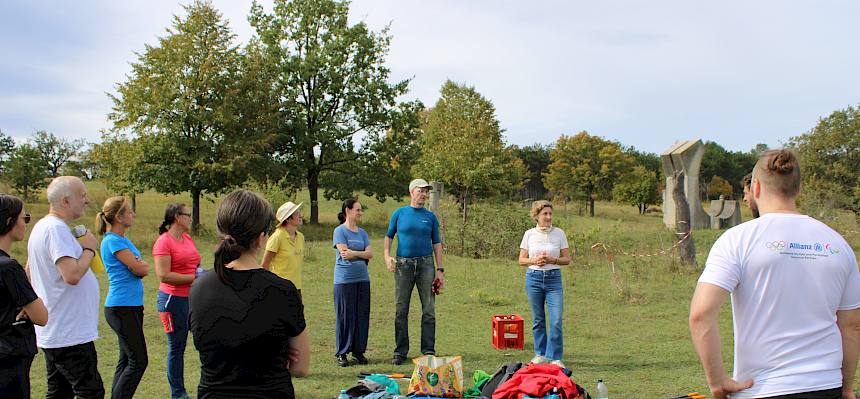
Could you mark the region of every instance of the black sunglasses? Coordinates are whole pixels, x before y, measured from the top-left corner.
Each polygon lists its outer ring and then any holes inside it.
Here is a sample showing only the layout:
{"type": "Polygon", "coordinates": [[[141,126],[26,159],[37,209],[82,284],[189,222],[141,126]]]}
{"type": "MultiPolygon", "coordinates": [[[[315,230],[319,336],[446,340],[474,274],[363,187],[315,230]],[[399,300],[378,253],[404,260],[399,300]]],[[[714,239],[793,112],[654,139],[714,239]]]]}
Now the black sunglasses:
{"type": "Polygon", "coordinates": [[[25,224],[29,224],[31,220],[31,215],[29,213],[25,213],[24,218],[25,224]]]}

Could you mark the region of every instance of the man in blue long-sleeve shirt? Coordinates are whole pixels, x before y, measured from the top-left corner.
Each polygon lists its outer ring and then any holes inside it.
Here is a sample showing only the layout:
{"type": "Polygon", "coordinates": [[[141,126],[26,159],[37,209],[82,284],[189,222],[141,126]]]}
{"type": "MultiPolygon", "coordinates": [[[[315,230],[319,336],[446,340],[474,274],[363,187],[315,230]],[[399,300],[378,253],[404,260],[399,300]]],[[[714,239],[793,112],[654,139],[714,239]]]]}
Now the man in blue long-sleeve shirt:
{"type": "Polygon", "coordinates": [[[435,299],[433,291],[434,285],[441,289],[444,284],[444,269],[442,265],[442,247],[439,230],[439,222],[435,215],[424,207],[431,186],[424,179],[415,179],[409,184],[410,205],[399,208],[392,213],[384,244],[384,258],[388,270],[395,273],[396,314],[395,319],[395,348],[392,363],[399,365],[406,361],[409,349],[408,326],[408,314],[413,287],[417,287],[422,307],[421,336],[421,353],[427,355],[435,355],[435,299]],[[396,258],[390,255],[390,247],[396,234],[398,238],[396,258]]]}

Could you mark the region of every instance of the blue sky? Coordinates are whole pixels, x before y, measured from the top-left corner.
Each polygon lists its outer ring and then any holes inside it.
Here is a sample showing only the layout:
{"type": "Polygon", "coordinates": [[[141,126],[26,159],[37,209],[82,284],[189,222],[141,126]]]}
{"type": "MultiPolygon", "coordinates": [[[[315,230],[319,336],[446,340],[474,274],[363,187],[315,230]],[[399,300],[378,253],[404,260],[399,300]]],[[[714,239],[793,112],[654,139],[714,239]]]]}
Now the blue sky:
{"type": "MultiPolygon", "coordinates": [[[[855,43],[860,34],[860,3],[853,1],[736,1],[714,2],[670,1],[471,1],[355,0],[350,15],[377,30],[389,24],[393,38],[388,61],[394,79],[413,78],[407,99],[417,98],[431,106],[438,98],[438,90],[446,79],[472,85],[493,103],[509,144],[552,143],[560,134],[573,134],[582,130],[651,152],[661,152],[677,140],[693,138],[716,141],[730,150],[748,150],[759,142],[775,147],[814,126],[819,117],[860,102],[860,54],[855,43]]],[[[109,128],[106,116],[112,106],[106,94],[125,78],[135,54],[164,34],[174,14],[182,14],[181,2],[156,0],[101,1],[81,0],[75,2],[3,0],[0,11],[0,130],[20,141],[40,129],[66,137],[97,141],[100,129],[109,128]]],[[[246,19],[251,2],[213,0],[243,44],[253,33],[246,19]]]]}

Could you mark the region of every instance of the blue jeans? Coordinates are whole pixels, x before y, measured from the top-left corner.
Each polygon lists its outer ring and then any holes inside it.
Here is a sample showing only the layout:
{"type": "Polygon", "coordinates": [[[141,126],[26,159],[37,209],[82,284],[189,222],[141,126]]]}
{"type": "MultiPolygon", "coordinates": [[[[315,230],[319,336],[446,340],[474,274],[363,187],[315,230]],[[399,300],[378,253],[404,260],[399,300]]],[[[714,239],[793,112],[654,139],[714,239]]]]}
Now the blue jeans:
{"type": "Polygon", "coordinates": [[[167,365],[167,377],[170,385],[172,398],[180,398],[187,397],[187,392],[184,385],[184,354],[187,342],[189,327],[189,301],[188,297],[182,297],[168,294],[159,290],[157,297],[157,308],[158,312],[166,312],[171,314],[173,329],[173,333],[166,333],[168,342],[167,365]]]}
{"type": "Polygon", "coordinates": [[[417,287],[422,308],[420,349],[422,354],[435,354],[435,297],[432,293],[432,283],[436,274],[434,265],[433,256],[407,258],[401,257],[396,257],[395,286],[396,314],[395,319],[395,346],[394,354],[408,358],[409,346],[408,323],[408,316],[413,287],[417,287]]]}
{"type": "Polygon", "coordinates": [[[536,354],[555,360],[561,360],[563,356],[563,291],[561,269],[542,271],[528,269],[525,278],[525,288],[533,317],[532,329],[534,340],[534,349],[536,354]],[[549,334],[547,337],[546,318],[547,311],[549,315],[549,334]]]}

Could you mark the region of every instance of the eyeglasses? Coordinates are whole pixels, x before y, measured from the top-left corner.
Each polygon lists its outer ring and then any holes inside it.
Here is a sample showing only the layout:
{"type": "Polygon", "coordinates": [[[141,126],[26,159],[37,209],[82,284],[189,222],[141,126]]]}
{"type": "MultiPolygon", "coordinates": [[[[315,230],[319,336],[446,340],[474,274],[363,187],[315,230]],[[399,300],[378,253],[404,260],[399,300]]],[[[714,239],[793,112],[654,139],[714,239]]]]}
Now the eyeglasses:
{"type": "Polygon", "coordinates": [[[25,224],[29,224],[31,220],[31,215],[29,213],[25,213],[24,218],[25,224]]]}
{"type": "Polygon", "coordinates": [[[193,216],[189,213],[181,213],[181,211],[178,215],[184,216],[188,216],[190,217],[193,216]]]}

